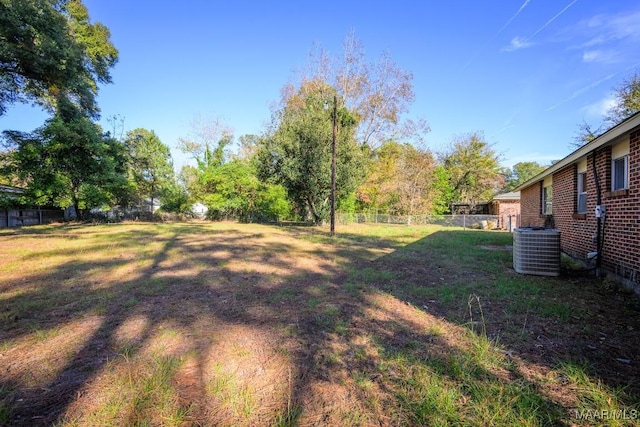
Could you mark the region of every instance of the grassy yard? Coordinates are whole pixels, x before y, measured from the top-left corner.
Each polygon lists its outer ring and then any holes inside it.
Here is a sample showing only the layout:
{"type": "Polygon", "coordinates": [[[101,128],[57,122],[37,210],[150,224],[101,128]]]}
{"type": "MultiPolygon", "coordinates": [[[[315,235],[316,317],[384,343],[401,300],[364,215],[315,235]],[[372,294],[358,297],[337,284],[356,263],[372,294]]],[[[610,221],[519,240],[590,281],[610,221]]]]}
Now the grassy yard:
{"type": "Polygon", "coordinates": [[[342,225],[335,240],[327,237],[327,229],[233,224],[125,224],[111,225],[55,225],[0,231],[0,425],[96,426],[101,425],[225,426],[354,425],[417,425],[440,426],[637,425],[640,415],[640,302],[609,282],[580,277],[548,278],[516,275],[511,268],[510,233],[427,227],[342,225]]]}

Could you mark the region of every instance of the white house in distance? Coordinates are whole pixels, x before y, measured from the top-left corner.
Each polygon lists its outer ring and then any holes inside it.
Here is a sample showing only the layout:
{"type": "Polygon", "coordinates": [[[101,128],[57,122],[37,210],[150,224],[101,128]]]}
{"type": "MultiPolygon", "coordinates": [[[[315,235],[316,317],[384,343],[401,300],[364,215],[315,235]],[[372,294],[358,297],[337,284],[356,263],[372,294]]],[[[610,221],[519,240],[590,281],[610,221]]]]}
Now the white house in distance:
{"type": "Polygon", "coordinates": [[[203,204],[199,202],[193,204],[191,209],[195,217],[203,219],[205,218],[208,211],[208,208],[203,204]]]}

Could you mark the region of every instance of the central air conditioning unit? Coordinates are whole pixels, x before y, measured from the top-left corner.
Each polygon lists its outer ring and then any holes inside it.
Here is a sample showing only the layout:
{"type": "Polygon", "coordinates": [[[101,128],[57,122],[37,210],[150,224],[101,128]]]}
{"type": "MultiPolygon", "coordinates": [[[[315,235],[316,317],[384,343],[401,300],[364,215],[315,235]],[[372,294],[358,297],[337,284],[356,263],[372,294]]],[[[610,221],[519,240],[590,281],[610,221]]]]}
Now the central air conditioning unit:
{"type": "Polygon", "coordinates": [[[522,228],[517,228],[513,234],[513,263],[514,269],[517,273],[526,274],[548,276],[560,276],[561,253],[560,242],[560,232],[555,229],[549,229],[530,227],[524,227],[522,228]]]}

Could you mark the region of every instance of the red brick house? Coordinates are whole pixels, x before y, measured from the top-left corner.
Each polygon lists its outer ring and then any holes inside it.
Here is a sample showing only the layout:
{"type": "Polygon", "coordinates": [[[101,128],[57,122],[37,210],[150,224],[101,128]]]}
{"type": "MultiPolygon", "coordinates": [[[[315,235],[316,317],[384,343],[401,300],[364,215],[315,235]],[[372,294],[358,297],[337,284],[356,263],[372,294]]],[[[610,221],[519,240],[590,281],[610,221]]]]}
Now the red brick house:
{"type": "Polygon", "coordinates": [[[517,188],[521,193],[521,226],[552,227],[561,231],[561,249],[567,254],[584,260],[591,258],[601,272],[612,276],[640,293],[640,113],[637,113],[599,136],[517,188]]]}
{"type": "Polygon", "coordinates": [[[499,228],[511,231],[517,227],[519,223],[519,219],[521,211],[520,206],[520,192],[510,192],[499,194],[493,197],[489,205],[489,214],[499,216],[498,223],[499,228]]]}

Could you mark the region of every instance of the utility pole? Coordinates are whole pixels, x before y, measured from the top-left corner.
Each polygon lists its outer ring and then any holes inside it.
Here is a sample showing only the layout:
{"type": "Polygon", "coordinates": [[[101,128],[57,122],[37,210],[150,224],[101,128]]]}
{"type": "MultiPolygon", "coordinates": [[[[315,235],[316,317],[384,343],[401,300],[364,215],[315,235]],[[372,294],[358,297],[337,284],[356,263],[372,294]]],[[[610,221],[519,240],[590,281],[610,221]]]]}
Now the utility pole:
{"type": "Polygon", "coordinates": [[[336,181],[336,150],[337,128],[337,97],[338,96],[334,95],[333,118],[333,127],[332,150],[332,158],[331,181],[331,201],[330,224],[330,235],[331,237],[335,236],[335,203],[336,181]]]}

